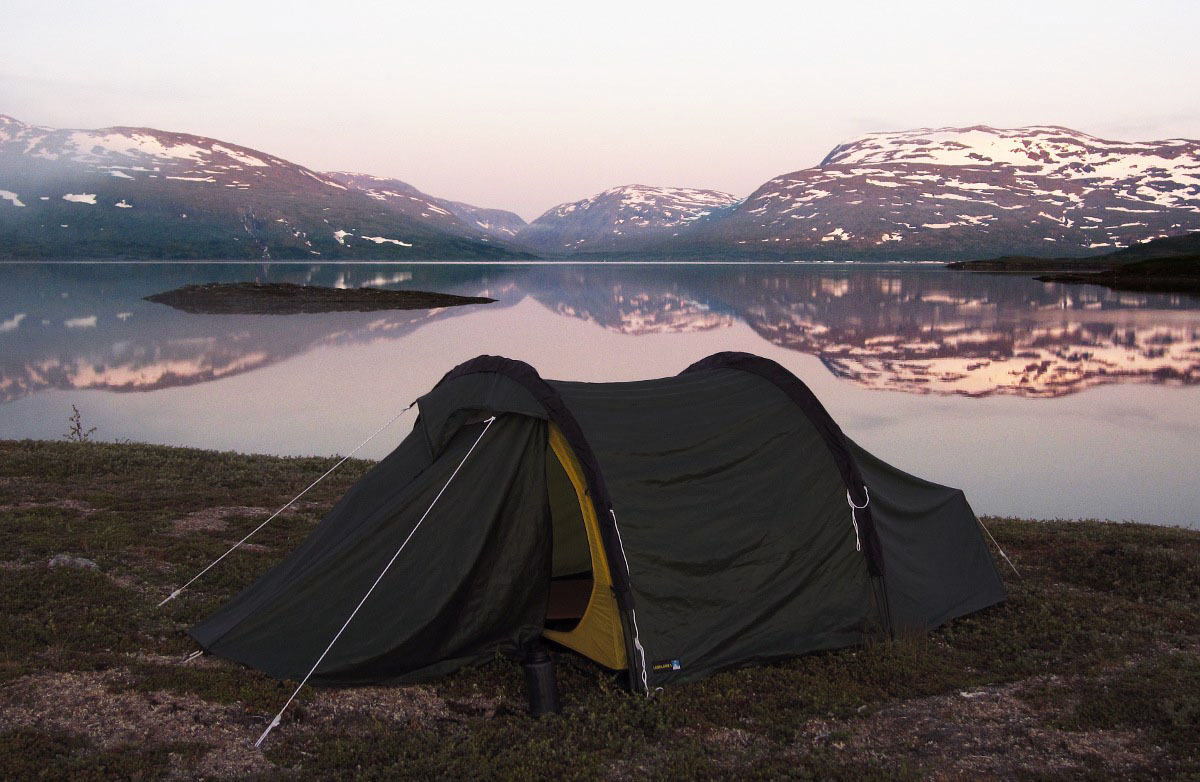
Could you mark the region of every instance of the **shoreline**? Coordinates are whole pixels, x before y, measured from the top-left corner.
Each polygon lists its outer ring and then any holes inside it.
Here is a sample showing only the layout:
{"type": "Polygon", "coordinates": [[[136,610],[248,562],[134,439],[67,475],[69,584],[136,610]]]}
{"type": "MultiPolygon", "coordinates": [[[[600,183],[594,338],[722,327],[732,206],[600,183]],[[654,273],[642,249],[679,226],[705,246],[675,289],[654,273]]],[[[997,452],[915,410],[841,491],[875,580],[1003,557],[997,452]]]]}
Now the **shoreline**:
{"type": "Polygon", "coordinates": [[[1045,258],[1025,256],[1003,256],[991,259],[953,262],[945,265],[948,270],[978,273],[1032,274],[1036,280],[1049,283],[1098,285],[1119,292],[1155,293],[1200,296],[1200,236],[1189,234],[1157,239],[1098,256],[1045,258]]]}
{"type": "Polygon", "coordinates": [[[360,774],[427,777],[618,778],[633,776],[743,777],[806,774],[820,778],[892,778],[902,767],[911,778],[1115,775],[1131,779],[1200,772],[1200,626],[1200,531],[1135,523],[984,519],[1023,575],[1019,579],[994,551],[1009,601],[921,635],[731,671],[645,699],[629,696],[619,676],[566,651],[556,650],[564,714],[544,721],[526,717],[521,669],[503,659],[423,685],[307,690],[261,752],[251,747],[288,690],[260,673],[209,656],[181,665],[193,648],[184,631],[281,559],[372,463],[353,459],[178,600],[156,610],[157,601],[335,462],[337,457],[272,457],[154,445],[0,440],[0,589],[7,612],[0,622],[0,776],[115,774],[278,776],[319,779],[360,774]]]}

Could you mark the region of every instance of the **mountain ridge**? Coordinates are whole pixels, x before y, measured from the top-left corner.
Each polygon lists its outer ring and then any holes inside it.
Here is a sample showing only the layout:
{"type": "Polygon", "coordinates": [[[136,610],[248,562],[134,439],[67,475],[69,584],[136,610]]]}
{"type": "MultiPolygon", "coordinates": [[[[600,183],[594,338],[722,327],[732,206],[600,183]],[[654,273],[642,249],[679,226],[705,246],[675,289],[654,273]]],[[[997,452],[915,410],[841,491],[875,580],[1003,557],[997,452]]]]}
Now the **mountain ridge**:
{"type": "Polygon", "coordinates": [[[1200,141],[1178,138],[1145,142],[1111,141],[1053,124],[1001,129],[983,125],[873,132],[837,145],[816,165],[773,177],[744,198],[715,190],[629,184],[553,207],[528,224],[514,213],[431,196],[399,179],[346,171],[320,172],[249,147],[195,135],[128,126],[87,130],[60,130],[26,124],[0,114],[0,257],[474,259],[521,260],[539,255],[567,259],[967,260],[995,255],[1089,257],[1158,238],[1200,231],[1200,141]]]}

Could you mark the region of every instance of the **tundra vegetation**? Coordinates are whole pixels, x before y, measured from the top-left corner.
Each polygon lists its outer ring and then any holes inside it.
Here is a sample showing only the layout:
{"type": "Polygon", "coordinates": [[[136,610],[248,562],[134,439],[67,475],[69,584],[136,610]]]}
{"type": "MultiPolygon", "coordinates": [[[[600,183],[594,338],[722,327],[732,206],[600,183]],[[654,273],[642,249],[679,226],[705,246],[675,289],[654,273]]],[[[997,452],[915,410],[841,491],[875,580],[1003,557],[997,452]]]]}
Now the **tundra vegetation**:
{"type": "Polygon", "coordinates": [[[251,745],[293,686],[210,656],[183,663],[194,648],[185,630],[254,579],[304,538],[323,513],[371,464],[351,461],[178,599],[158,610],[156,603],[335,462],[329,458],[280,458],[123,443],[0,440],[0,779],[142,777],[615,779],[894,778],[1193,778],[1200,773],[1200,532],[1118,523],[984,519],[1023,573],[1020,578],[1003,565],[1009,602],[929,633],[725,673],[648,698],[628,694],[621,677],[567,652],[556,654],[565,712],[537,721],[525,715],[522,669],[505,658],[425,685],[305,690],[260,752],[251,745]]]}

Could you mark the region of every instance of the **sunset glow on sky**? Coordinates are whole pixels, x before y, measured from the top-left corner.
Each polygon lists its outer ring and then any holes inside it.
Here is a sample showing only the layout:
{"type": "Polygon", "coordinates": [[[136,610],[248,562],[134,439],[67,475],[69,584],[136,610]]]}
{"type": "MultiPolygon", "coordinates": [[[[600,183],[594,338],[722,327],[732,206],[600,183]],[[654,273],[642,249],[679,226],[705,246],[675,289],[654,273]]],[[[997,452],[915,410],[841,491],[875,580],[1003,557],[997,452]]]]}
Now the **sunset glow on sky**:
{"type": "Polygon", "coordinates": [[[6,4],[0,39],[0,113],[54,127],[146,126],[210,136],[264,150],[320,170],[354,170],[399,178],[437,196],[514,210],[530,220],[554,205],[626,183],[714,188],[742,196],[774,175],[816,165],[833,146],[865,132],[929,126],[1058,124],[1110,139],[1200,138],[1200,75],[1193,40],[1200,23],[1200,5],[1182,2],[1141,3],[748,3],[714,6],[697,3],[404,4],[400,3],[139,3],[6,4]]]}

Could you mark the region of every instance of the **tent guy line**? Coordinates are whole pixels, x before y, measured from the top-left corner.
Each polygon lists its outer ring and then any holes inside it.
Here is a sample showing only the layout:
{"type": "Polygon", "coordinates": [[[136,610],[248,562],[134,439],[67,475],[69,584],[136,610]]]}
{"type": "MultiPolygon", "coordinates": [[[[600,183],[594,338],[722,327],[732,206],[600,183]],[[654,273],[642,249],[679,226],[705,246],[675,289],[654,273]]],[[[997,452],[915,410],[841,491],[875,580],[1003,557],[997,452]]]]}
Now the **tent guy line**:
{"type": "Polygon", "coordinates": [[[414,401],[373,433],[306,488],[280,508],[268,518],[179,588],[175,590],[156,606],[161,607],[177,597],[193,583],[204,575],[235,550],[247,541],[318,484],[336,470],[375,437],[386,429],[416,405],[414,401]]]}
{"type": "Polygon", "coordinates": [[[1018,577],[1024,579],[1007,554],[996,540],[990,531],[986,526],[981,519],[977,519],[980,527],[987,533],[988,537],[996,547],[1003,558],[1018,577]]]}
{"type": "Polygon", "coordinates": [[[444,493],[490,428],[497,417],[493,415],[485,420],[486,425],[416,524],[383,569],[301,682],[255,743],[256,748],[260,747],[272,730],[279,725],[283,714],[306,684],[374,591],[426,519],[444,493]]]}

